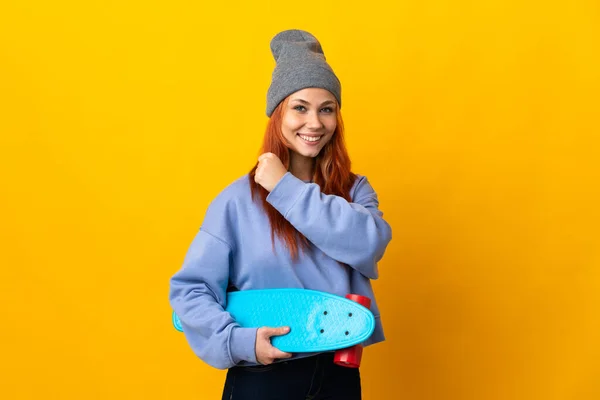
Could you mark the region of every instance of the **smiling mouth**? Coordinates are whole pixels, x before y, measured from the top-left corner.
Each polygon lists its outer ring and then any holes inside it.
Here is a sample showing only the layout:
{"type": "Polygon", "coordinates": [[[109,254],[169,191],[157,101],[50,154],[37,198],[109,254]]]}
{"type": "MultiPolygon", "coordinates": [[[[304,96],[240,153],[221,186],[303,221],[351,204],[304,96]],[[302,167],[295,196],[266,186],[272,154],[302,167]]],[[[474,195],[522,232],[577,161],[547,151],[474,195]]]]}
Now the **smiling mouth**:
{"type": "Polygon", "coordinates": [[[317,136],[310,136],[299,134],[298,135],[304,142],[312,144],[317,143],[322,139],[323,135],[317,136]]]}

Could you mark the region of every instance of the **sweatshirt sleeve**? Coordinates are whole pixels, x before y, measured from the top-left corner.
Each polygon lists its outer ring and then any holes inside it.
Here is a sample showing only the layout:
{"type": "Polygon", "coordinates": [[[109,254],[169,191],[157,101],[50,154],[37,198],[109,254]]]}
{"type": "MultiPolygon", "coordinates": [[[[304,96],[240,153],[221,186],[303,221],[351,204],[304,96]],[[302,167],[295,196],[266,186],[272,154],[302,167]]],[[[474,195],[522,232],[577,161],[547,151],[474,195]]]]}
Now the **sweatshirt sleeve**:
{"type": "Polygon", "coordinates": [[[186,338],[195,354],[209,365],[219,369],[225,369],[244,362],[256,364],[255,352],[256,328],[241,328],[225,310],[226,304],[226,293],[229,277],[229,267],[232,250],[228,244],[205,230],[201,229],[194,239],[186,255],[182,268],[171,278],[169,300],[174,311],[179,318],[186,338]]]}
{"type": "Polygon", "coordinates": [[[319,249],[332,258],[348,265],[372,280],[378,278],[377,262],[381,259],[387,246],[391,239],[391,227],[383,218],[383,213],[378,209],[379,203],[375,192],[365,177],[359,177],[351,192],[352,203],[339,196],[323,194],[317,184],[304,182],[287,172],[267,197],[267,201],[275,208],[300,232],[319,249]]]}

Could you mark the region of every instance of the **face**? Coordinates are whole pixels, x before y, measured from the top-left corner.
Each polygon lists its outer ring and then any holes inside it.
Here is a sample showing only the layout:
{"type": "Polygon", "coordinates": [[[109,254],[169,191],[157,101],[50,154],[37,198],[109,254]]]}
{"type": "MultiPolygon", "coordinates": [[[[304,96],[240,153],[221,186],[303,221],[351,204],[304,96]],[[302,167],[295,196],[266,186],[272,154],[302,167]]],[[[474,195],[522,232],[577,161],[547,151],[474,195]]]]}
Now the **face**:
{"type": "Polygon", "coordinates": [[[291,94],[285,108],[282,123],[282,132],[284,137],[288,142],[293,152],[299,155],[310,158],[316,157],[325,145],[331,140],[337,125],[337,103],[334,95],[325,89],[315,88],[307,88],[291,94]]]}

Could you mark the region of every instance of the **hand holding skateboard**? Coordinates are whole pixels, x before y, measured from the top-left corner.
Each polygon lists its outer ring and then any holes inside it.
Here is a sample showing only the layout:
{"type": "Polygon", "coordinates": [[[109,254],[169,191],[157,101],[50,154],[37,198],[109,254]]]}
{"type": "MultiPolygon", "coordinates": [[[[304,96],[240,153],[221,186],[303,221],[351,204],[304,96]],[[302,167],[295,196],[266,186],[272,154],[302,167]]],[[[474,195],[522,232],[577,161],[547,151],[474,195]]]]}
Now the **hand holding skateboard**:
{"type": "Polygon", "coordinates": [[[293,355],[290,353],[283,352],[272,345],[271,341],[271,337],[275,336],[284,335],[290,331],[288,327],[271,328],[267,327],[262,327],[257,330],[256,346],[255,344],[256,360],[263,365],[269,365],[276,359],[285,359],[289,358],[293,355]]]}

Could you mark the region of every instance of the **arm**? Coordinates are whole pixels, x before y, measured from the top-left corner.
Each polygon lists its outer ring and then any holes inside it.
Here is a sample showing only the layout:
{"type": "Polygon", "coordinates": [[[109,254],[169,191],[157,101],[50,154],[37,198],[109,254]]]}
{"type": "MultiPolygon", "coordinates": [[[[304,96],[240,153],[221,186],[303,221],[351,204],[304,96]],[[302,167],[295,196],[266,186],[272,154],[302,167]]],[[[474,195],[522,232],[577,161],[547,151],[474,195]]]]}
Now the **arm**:
{"type": "Polygon", "coordinates": [[[209,365],[221,369],[226,369],[244,361],[252,363],[257,363],[255,352],[256,328],[241,328],[225,310],[226,304],[226,290],[228,282],[231,247],[225,242],[204,230],[200,230],[191,245],[185,258],[182,268],[171,278],[169,300],[173,309],[180,319],[186,337],[195,354],[209,365]]]}
{"type": "Polygon", "coordinates": [[[318,185],[305,183],[288,172],[281,179],[267,197],[267,201],[274,207],[300,232],[318,248],[337,261],[347,264],[369,278],[374,279],[378,278],[377,263],[382,257],[391,237],[391,227],[382,217],[383,213],[379,211],[377,195],[365,177],[360,177],[354,187],[351,203],[341,197],[322,194],[318,185]]]}

